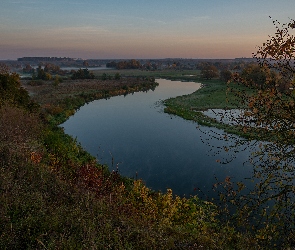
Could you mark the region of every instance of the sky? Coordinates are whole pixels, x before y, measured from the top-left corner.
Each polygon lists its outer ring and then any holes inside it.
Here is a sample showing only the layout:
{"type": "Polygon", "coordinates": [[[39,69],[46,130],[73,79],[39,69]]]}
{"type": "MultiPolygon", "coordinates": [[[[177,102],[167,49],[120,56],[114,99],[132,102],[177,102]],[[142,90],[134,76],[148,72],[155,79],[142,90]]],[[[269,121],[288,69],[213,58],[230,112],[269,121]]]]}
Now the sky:
{"type": "Polygon", "coordinates": [[[251,57],[253,52],[275,32],[275,28],[270,17],[286,24],[290,19],[294,19],[295,1],[291,0],[79,0],[0,0],[0,60],[13,59],[28,56],[51,56],[90,59],[139,59],[182,58],[200,58],[204,59],[215,58],[226,58],[251,57]]]}

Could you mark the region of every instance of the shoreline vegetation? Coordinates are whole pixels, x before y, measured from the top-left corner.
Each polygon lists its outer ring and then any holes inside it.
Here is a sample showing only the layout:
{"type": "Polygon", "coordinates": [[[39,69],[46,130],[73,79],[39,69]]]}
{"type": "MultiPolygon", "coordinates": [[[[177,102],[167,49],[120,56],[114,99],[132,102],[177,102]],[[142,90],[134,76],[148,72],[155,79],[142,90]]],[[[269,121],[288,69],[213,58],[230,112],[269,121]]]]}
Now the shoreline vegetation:
{"type": "MultiPolygon", "coordinates": [[[[0,249],[174,249],[245,249],[257,249],[258,238],[250,234],[236,231],[230,223],[218,220],[222,216],[217,206],[210,202],[201,200],[197,197],[184,198],[173,195],[172,190],[162,193],[148,189],[142,181],[122,177],[118,172],[109,172],[108,167],[101,165],[71,137],[67,135],[57,126],[63,122],[84,104],[92,100],[141,91],[146,91],[156,87],[154,77],[163,77],[174,80],[199,80],[199,76],[181,72],[160,72],[150,74],[140,71],[129,70],[123,71],[121,79],[113,80],[71,80],[56,84],[52,81],[23,81],[23,85],[30,95],[30,99],[41,105],[27,112],[29,105],[23,98],[14,98],[1,101],[0,123],[2,140],[0,147],[1,161],[0,184],[1,189],[0,204],[0,216],[2,227],[0,231],[0,249]]],[[[213,87],[220,88],[220,97],[222,97],[223,85],[220,81],[211,80],[205,83],[205,87],[192,94],[164,101],[167,107],[165,111],[179,115],[186,119],[192,119],[209,126],[215,126],[214,120],[194,111],[199,102],[203,103],[202,110],[207,107],[200,97],[213,87]],[[179,107],[184,103],[189,103],[189,106],[179,107]]],[[[4,73],[4,81],[19,81],[14,74],[4,73]]],[[[22,87],[18,86],[10,91],[23,93],[22,87]]],[[[94,72],[97,78],[98,72],[94,72]]],[[[111,70],[106,73],[112,74],[111,70]]]]}
{"type": "MultiPolygon", "coordinates": [[[[230,124],[220,121],[220,119],[213,118],[204,114],[203,111],[214,110],[246,110],[247,106],[243,104],[243,102],[236,93],[247,93],[248,97],[253,94],[255,90],[244,86],[238,85],[235,83],[227,83],[219,79],[214,79],[208,80],[200,79],[196,81],[202,84],[201,88],[193,93],[186,95],[168,99],[163,101],[164,106],[165,104],[164,112],[170,114],[179,116],[184,119],[193,121],[202,126],[213,127],[220,129],[227,133],[236,135],[247,140],[272,141],[276,141],[276,136],[272,132],[258,127],[250,126],[244,123],[230,124]]],[[[221,118],[224,115],[220,114],[221,118]]],[[[233,115],[233,119],[235,119],[233,115]]]]}
{"type": "Polygon", "coordinates": [[[245,132],[244,130],[244,126],[236,125],[231,125],[223,123],[214,118],[205,115],[202,111],[206,111],[210,109],[221,109],[225,110],[236,109],[245,109],[238,101],[235,96],[231,95],[227,95],[227,91],[229,87],[226,83],[218,79],[214,79],[212,80],[199,80],[203,86],[200,89],[191,94],[168,99],[163,101],[163,103],[165,106],[164,112],[182,117],[182,118],[187,120],[191,120],[198,123],[198,125],[210,127],[214,127],[222,130],[227,133],[237,135],[243,138],[250,139],[258,139],[258,135],[255,128],[253,128],[249,131],[245,132]]]}
{"type": "Polygon", "coordinates": [[[60,124],[67,120],[67,118],[75,113],[75,111],[85,104],[94,100],[101,99],[107,99],[113,96],[121,95],[125,95],[139,91],[147,91],[154,88],[159,85],[154,80],[154,78],[124,78],[126,79],[110,80],[87,79],[81,80],[67,80],[55,86],[53,81],[44,82],[37,81],[37,86],[35,85],[35,81],[22,81],[25,88],[30,94],[33,100],[38,103],[46,114],[49,122],[56,125],[60,124]]]}

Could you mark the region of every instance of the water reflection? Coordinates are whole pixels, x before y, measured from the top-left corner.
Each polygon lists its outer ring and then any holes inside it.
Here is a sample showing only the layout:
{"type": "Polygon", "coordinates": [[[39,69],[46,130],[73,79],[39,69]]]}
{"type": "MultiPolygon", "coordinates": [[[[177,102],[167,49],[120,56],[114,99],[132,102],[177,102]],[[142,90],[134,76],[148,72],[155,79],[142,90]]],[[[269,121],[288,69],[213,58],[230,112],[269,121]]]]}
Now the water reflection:
{"type": "Polygon", "coordinates": [[[188,94],[197,90],[202,85],[192,82],[180,82],[158,79],[159,86],[153,91],[135,93],[131,95],[114,97],[107,100],[98,100],[81,107],[77,113],[62,125],[67,133],[75,137],[87,151],[98,158],[101,163],[109,164],[111,170],[118,167],[121,174],[130,177],[143,179],[149,188],[164,191],[168,188],[172,188],[174,193],[180,195],[187,195],[198,194],[198,188],[210,196],[216,195],[212,191],[212,185],[216,182],[215,177],[222,179],[229,175],[239,180],[249,175],[250,167],[241,167],[248,157],[248,152],[238,152],[236,157],[227,165],[218,160],[223,157],[227,158],[228,152],[220,152],[217,156],[211,146],[223,147],[231,143],[211,136],[215,133],[223,133],[219,130],[204,127],[200,130],[196,128],[197,124],[178,117],[163,113],[164,106],[159,105],[159,101],[171,97],[188,94]],[[203,142],[210,139],[210,145],[203,142]]]}

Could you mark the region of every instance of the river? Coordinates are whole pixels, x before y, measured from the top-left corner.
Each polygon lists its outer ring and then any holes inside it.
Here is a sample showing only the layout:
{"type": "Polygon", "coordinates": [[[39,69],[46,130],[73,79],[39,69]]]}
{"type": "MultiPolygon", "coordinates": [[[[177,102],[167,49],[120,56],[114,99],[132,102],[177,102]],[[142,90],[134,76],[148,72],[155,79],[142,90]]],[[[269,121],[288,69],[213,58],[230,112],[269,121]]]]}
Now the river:
{"type": "Polygon", "coordinates": [[[230,175],[234,180],[240,180],[250,175],[251,167],[245,164],[250,152],[237,150],[234,155],[218,148],[229,147],[233,142],[222,140],[223,136],[214,139],[215,135],[225,134],[224,132],[215,128],[199,127],[197,123],[164,113],[164,107],[160,101],[168,98],[192,93],[202,86],[198,83],[190,82],[171,81],[157,78],[159,85],[154,91],[138,92],[124,96],[120,96],[94,101],[82,107],[62,125],[66,133],[76,138],[86,150],[96,157],[100,163],[109,165],[110,170],[118,170],[124,176],[143,179],[147,186],[154,190],[160,190],[165,192],[167,188],[171,188],[173,193],[181,196],[198,195],[204,194],[210,197],[217,195],[212,190],[212,186],[219,180],[223,180],[230,175]],[[232,158],[231,162],[223,165],[223,158],[227,159],[232,158]]]}

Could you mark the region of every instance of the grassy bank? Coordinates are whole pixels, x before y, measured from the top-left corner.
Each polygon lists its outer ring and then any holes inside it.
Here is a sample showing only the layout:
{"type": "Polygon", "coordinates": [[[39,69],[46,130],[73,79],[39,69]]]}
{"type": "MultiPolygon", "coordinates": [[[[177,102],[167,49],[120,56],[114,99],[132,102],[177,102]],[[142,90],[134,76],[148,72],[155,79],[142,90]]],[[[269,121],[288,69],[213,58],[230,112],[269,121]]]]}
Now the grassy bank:
{"type": "Polygon", "coordinates": [[[210,118],[201,112],[210,109],[243,109],[247,107],[242,104],[244,102],[235,94],[231,91],[232,89],[236,92],[242,92],[251,95],[255,91],[246,87],[237,85],[233,83],[232,84],[228,84],[218,79],[206,80],[199,78],[197,82],[201,82],[203,87],[191,94],[168,99],[164,101],[165,109],[163,110],[167,113],[177,115],[185,119],[196,121],[198,124],[210,127],[215,127],[223,130],[228,133],[235,134],[248,139],[271,140],[272,136],[269,132],[266,133],[257,128],[245,129],[245,127],[240,125],[235,126],[222,123],[213,118],[210,118]]]}
{"type": "MultiPolygon", "coordinates": [[[[78,145],[74,139],[64,133],[56,124],[68,116],[60,114],[71,114],[71,110],[90,100],[97,98],[106,98],[105,91],[114,95],[125,93],[126,89],[125,85],[119,84],[119,88],[115,87],[117,82],[107,84],[93,92],[83,85],[84,81],[73,85],[68,82],[57,87],[48,83],[38,86],[25,85],[34,100],[38,100],[41,105],[39,111],[29,112],[20,99],[16,102],[1,102],[0,115],[0,191],[0,218],[1,222],[0,235],[0,249],[202,249],[242,248],[245,244],[249,245],[252,238],[245,234],[237,233],[229,224],[223,224],[218,221],[218,208],[210,202],[201,201],[196,196],[188,199],[173,196],[172,190],[162,193],[155,192],[147,188],[142,182],[124,178],[116,172],[109,172],[107,166],[101,165],[78,145]],[[84,92],[83,99],[76,103],[84,92]],[[87,90],[90,95],[84,95],[87,90]]],[[[130,80],[131,91],[146,89],[142,81],[135,84],[130,80]]]]}
{"type": "Polygon", "coordinates": [[[108,76],[115,76],[113,75],[118,74],[124,77],[148,77],[161,78],[173,80],[197,81],[199,79],[199,75],[200,71],[198,70],[177,70],[173,69],[157,70],[152,71],[133,69],[123,69],[119,70],[113,69],[110,69],[106,70],[99,70],[93,71],[96,77],[101,78],[104,73],[108,76]]]}
{"type": "Polygon", "coordinates": [[[116,80],[100,80],[96,79],[84,80],[68,80],[55,85],[53,81],[42,81],[37,85],[35,85],[34,81],[23,81],[22,84],[28,90],[31,95],[32,100],[40,104],[42,109],[46,116],[46,119],[52,124],[59,124],[65,121],[69,116],[73,115],[78,108],[91,101],[104,98],[105,99],[119,95],[127,95],[139,91],[145,91],[156,88],[158,84],[151,78],[137,79],[133,77],[124,78],[116,80]]]}

